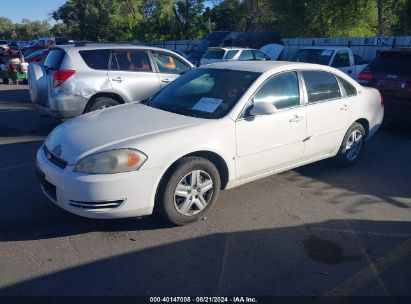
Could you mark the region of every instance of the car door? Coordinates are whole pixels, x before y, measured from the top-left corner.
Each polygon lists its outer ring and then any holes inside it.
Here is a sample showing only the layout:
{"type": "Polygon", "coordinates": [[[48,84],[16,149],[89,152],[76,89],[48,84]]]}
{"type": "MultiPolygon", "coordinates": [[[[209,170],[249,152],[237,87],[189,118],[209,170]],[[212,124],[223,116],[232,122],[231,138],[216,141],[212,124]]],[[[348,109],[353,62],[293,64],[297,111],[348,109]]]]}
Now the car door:
{"type": "Polygon", "coordinates": [[[244,180],[256,176],[297,163],[303,157],[304,147],[304,141],[306,129],[306,119],[305,108],[302,104],[302,95],[301,83],[298,75],[296,71],[291,71],[275,75],[266,81],[257,91],[242,115],[236,123],[236,133],[237,151],[236,172],[238,181],[244,180]],[[278,109],[274,114],[261,116],[251,116],[249,113],[253,105],[260,102],[271,103],[278,109]]]}
{"type": "Polygon", "coordinates": [[[109,80],[113,90],[121,96],[127,101],[140,101],[152,96],[160,89],[160,82],[157,73],[155,73],[152,63],[146,50],[138,50],[129,49],[125,50],[111,50],[110,68],[108,74],[109,80]]]}
{"type": "Polygon", "coordinates": [[[346,50],[341,50],[337,52],[336,53],[333,59],[331,66],[340,70],[351,77],[355,77],[355,72],[354,68],[355,68],[350,62],[349,52],[346,50]]]}
{"type": "Polygon", "coordinates": [[[310,159],[323,156],[333,152],[340,144],[347,129],[351,114],[351,103],[350,98],[342,97],[342,91],[335,75],[331,73],[323,71],[301,71],[306,89],[307,101],[306,107],[307,111],[307,139],[305,143],[305,158],[310,159]]]}
{"type": "Polygon", "coordinates": [[[191,68],[189,65],[171,54],[165,52],[157,51],[151,51],[159,74],[160,84],[161,88],[165,87],[167,84],[176,79],[181,75],[190,70],[191,68]]]}

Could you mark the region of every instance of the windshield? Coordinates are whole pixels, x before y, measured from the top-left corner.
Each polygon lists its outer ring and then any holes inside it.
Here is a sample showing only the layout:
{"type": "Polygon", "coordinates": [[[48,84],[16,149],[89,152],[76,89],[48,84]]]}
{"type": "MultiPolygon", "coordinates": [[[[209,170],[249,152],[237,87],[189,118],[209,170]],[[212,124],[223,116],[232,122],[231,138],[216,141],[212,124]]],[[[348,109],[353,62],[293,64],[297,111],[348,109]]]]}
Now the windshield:
{"type": "Polygon", "coordinates": [[[167,111],[184,115],[210,119],[216,119],[224,117],[234,106],[248,88],[260,74],[255,72],[239,71],[220,69],[200,68],[191,71],[182,76],[167,86],[153,97],[149,102],[150,106],[167,111]]]}
{"type": "Polygon", "coordinates": [[[225,50],[221,49],[222,50],[209,50],[204,56],[205,59],[221,59],[223,58],[225,54],[225,50]]]}
{"type": "Polygon", "coordinates": [[[333,50],[317,49],[302,49],[304,50],[299,50],[290,60],[290,61],[299,62],[312,63],[317,64],[328,65],[332,56],[334,52],[333,50]]]}

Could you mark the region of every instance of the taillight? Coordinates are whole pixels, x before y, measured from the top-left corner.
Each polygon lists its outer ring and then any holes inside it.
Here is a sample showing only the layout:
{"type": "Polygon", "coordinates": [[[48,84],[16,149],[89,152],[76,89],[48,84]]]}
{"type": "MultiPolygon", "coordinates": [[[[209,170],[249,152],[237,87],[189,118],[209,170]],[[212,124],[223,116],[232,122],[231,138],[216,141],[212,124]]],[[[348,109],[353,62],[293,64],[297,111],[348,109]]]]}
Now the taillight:
{"type": "Polygon", "coordinates": [[[363,72],[358,75],[358,80],[360,81],[369,82],[373,79],[373,75],[369,72],[363,72]]]}
{"type": "Polygon", "coordinates": [[[53,75],[53,86],[56,87],[60,86],[62,84],[69,78],[74,74],[75,74],[75,70],[57,70],[53,75]]]}
{"type": "Polygon", "coordinates": [[[384,107],[384,98],[382,93],[380,92],[379,91],[380,95],[380,99],[382,99],[380,101],[381,107],[384,107]]]}

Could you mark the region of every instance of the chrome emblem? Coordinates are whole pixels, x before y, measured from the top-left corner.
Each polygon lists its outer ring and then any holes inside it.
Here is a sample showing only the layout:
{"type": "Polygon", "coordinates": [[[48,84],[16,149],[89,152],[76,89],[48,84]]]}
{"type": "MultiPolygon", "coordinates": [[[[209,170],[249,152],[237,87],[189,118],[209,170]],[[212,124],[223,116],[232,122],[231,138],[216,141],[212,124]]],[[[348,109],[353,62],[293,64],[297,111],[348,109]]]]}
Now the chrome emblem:
{"type": "Polygon", "coordinates": [[[403,82],[401,85],[401,89],[405,89],[406,83],[407,82],[403,82]]]}
{"type": "Polygon", "coordinates": [[[46,155],[47,159],[50,160],[52,159],[52,156],[50,152],[47,152],[46,155]]]}

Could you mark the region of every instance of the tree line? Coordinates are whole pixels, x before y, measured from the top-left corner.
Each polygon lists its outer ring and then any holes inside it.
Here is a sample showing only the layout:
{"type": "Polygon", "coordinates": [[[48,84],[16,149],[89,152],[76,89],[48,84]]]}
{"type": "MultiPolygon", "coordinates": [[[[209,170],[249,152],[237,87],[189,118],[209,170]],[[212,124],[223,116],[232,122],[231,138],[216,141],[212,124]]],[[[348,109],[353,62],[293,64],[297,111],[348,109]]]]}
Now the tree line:
{"type": "Polygon", "coordinates": [[[51,27],[47,21],[34,21],[24,20],[20,23],[12,23],[9,19],[0,17],[0,37],[7,39],[11,38],[28,39],[46,35],[64,36],[77,40],[106,41],[151,41],[189,39],[200,39],[209,32],[225,30],[234,31],[277,31],[284,37],[323,37],[411,35],[411,0],[69,0],[49,15],[57,22],[51,27]]]}

